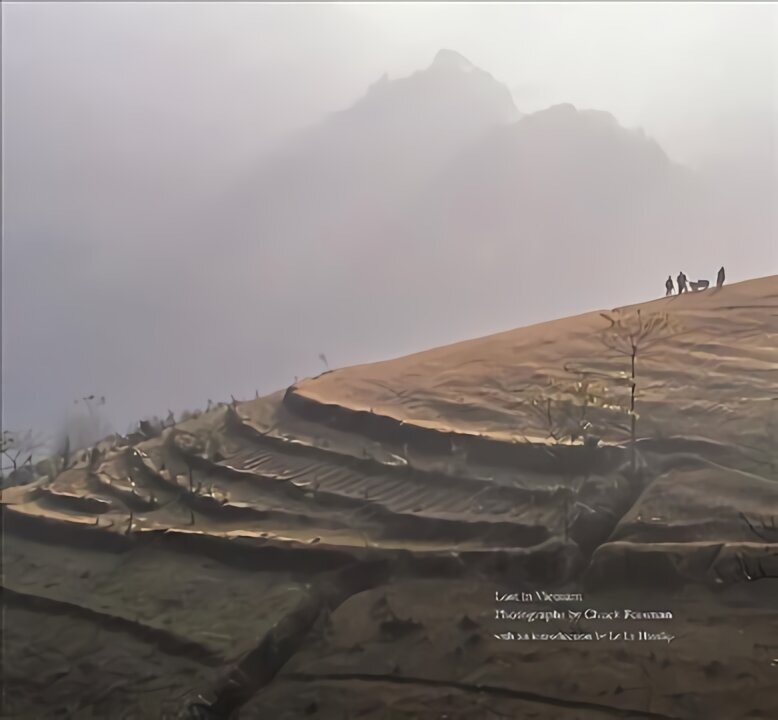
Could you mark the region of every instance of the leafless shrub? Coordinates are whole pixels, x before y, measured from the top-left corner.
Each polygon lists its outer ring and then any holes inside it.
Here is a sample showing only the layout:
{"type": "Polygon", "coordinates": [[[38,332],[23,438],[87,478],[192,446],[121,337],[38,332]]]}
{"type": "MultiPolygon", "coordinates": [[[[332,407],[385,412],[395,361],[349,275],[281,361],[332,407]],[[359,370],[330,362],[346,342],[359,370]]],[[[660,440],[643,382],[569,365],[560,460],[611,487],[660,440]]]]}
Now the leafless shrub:
{"type": "Polygon", "coordinates": [[[185,410],[180,413],[179,418],[179,423],[182,423],[188,420],[194,419],[200,417],[203,411],[198,410],[188,411],[190,410],[185,410]]]}
{"type": "Polygon", "coordinates": [[[45,445],[41,438],[30,430],[23,432],[15,432],[3,429],[0,439],[0,454],[2,463],[0,470],[4,473],[8,471],[13,472],[23,465],[31,465],[35,456],[45,445]]]}
{"type": "MultiPolygon", "coordinates": [[[[749,582],[765,579],[778,579],[778,550],[771,555],[759,557],[749,557],[742,553],[736,553],[737,571],[739,577],[749,582]],[[773,560],[772,567],[767,567],[765,561],[768,557],[773,560]]],[[[774,516],[750,517],[740,512],[740,517],[748,527],[750,532],[754,537],[768,545],[778,545],[778,519],[774,516]]]]}
{"type": "Polygon", "coordinates": [[[138,424],[138,431],[146,438],[154,438],[160,436],[165,427],[163,422],[158,416],[153,416],[150,418],[140,420],[138,424]]]}
{"type": "Polygon", "coordinates": [[[528,392],[529,397],[524,406],[547,437],[559,443],[566,442],[574,442],[592,437],[595,433],[595,428],[591,418],[591,412],[593,408],[616,409],[612,404],[606,382],[581,376],[576,379],[569,381],[556,382],[550,381],[546,387],[528,392]]]}

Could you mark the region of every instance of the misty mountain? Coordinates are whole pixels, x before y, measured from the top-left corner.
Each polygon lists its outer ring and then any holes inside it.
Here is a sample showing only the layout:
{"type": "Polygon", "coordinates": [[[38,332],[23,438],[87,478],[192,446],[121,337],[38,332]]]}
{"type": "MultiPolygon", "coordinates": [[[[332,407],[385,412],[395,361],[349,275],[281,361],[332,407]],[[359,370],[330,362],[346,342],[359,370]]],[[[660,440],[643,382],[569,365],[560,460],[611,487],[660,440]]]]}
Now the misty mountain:
{"type": "Polygon", "coordinates": [[[620,275],[664,272],[651,261],[683,237],[694,247],[693,229],[702,209],[703,188],[690,171],[672,162],[657,143],[639,130],[624,129],[609,112],[578,110],[570,104],[551,107],[494,130],[465,151],[439,174],[424,196],[419,195],[413,208],[405,212],[405,237],[415,237],[405,248],[426,244],[430,260],[437,250],[451,272],[458,267],[472,279],[480,274],[483,282],[513,279],[528,283],[533,293],[542,292],[541,275],[554,275],[564,268],[577,267],[582,277],[600,276],[594,269],[603,262],[618,267],[610,293],[618,290],[620,275]],[[633,262],[640,257],[640,268],[633,262]]]}
{"type": "MultiPolygon", "coordinates": [[[[602,277],[602,265],[613,265],[611,282],[593,295],[604,305],[635,285],[635,273],[650,273],[660,290],[666,274],[678,272],[652,261],[683,238],[695,253],[695,216],[701,208],[703,193],[691,173],[676,164],[643,131],[623,128],[610,113],[562,105],[521,116],[505,87],[457,53],[443,49],[429,68],[402,79],[379,79],[359,102],[291,140],[284,150],[267,159],[243,190],[239,205],[252,208],[241,223],[242,240],[257,250],[256,268],[264,268],[264,281],[283,296],[285,308],[322,319],[316,325],[335,346],[375,332],[376,325],[404,346],[424,322],[436,339],[479,333],[485,321],[509,328],[518,322],[517,308],[535,300],[553,308],[556,291],[552,277],[561,272],[583,291],[591,290],[592,277],[602,277]],[[302,299],[294,283],[304,277],[307,291],[302,299]]],[[[575,306],[559,306],[559,312],[575,312],[575,306]]]]}
{"type": "Polygon", "coordinates": [[[381,232],[447,163],[489,131],[520,117],[508,88],[452,50],[441,50],[429,67],[407,77],[391,80],[385,75],[369,87],[365,95],[350,108],[331,114],[321,123],[295,134],[282,148],[264,159],[231,200],[236,213],[242,218],[240,233],[251,244],[261,244],[267,262],[282,263],[320,248],[330,252],[347,251],[381,232]]]}

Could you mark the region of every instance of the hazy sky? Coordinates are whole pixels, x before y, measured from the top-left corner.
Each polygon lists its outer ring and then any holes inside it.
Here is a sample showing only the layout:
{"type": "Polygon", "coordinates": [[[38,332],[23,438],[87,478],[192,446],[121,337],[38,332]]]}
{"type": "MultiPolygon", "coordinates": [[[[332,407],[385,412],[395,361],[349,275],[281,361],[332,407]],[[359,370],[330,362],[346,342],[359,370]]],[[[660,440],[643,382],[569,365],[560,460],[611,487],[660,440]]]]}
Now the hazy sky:
{"type": "MultiPolygon", "coordinates": [[[[727,177],[746,196],[774,197],[778,144],[778,6],[771,4],[658,3],[654,4],[417,4],[79,3],[2,3],[3,158],[3,405],[5,426],[38,427],[53,433],[75,398],[92,391],[108,396],[110,418],[120,431],[141,415],[205,405],[205,398],[280,388],[297,376],[320,371],[316,353],[298,357],[293,348],[256,362],[245,357],[250,348],[235,348],[242,360],[196,357],[198,341],[189,329],[177,336],[159,311],[160,304],[194,292],[209,295],[175,261],[187,256],[194,215],[251,169],[289,134],[355,102],[385,72],[394,79],[428,66],[439,48],[454,48],[510,88],[519,111],[532,112],[562,102],[610,111],[626,127],[643,127],[674,160],[727,177]],[[118,278],[136,285],[132,304],[111,293],[118,278]]],[[[742,274],[778,273],[778,252],[769,253],[765,237],[752,264],[742,263],[742,274]]],[[[359,354],[356,341],[335,362],[345,364],[392,354],[392,348],[372,344],[359,354]]],[[[218,300],[199,308],[203,322],[238,343],[238,330],[220,323],[218,300]]],[[[541,319],[563,309],[535,309],[526,319],[541,319]]],[[[584,310],[599,299],[578,298],[584,310]]]]}

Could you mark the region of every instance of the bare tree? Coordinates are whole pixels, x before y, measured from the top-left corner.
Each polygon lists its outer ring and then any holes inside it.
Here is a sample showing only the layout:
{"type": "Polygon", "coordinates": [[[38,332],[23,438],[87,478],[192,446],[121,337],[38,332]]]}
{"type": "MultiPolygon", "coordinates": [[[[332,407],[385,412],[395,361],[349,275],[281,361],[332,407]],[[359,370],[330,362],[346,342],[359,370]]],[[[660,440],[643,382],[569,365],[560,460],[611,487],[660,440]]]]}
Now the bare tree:
{"type": "Polygon", "coordinates": [[[0,439],[0,476],[5,477],[7,472],[9,478],[17,475],[22,467],[26,466],[30,468],[30,480],[34,476],[33,463],[35,456],[41,452],[45,446],[45,442],[31,430],[24,432],[15,432],[3,429],[0,439]]]}
{"type": "Polygon", "coordinates": [[[626,411],[629,416],[630,458],[631,474],[635,477],[637,470],[637,423],[639,416],[637,411],[638,387],[638,360],[644,357],[671,338],[682,335],[684,330],[665,313],[643,314],[640,308],[633,312],[600,313],[602,317],[610,323],[600,336],[600,342],[606,349],[629,361],[628,371],[596,370],[577,370],[585,377],[606,379],[617,384],[625,384],[629,390],[629,398],[626,411]]]}
{"type": "Polygon", "coordinates": [[[112,433],[110,425],[105,419],[101,409],[106,403],[106,397],[92,394],[75,400],[73,404],[77,406],[77,410],[66,419],[58,444],[61,447],[68,445],[69,449],[78,450],[90,447],[100,440],[112,433]]]}

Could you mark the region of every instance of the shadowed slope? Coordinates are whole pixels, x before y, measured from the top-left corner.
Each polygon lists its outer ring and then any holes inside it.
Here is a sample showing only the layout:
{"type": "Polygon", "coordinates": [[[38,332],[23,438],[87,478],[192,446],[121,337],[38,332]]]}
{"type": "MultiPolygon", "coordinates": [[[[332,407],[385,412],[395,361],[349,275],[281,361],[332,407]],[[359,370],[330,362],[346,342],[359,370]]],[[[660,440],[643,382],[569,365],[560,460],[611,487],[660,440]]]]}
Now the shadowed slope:
{"type": "Polygon", "coordinates": [[[667,313],[674,323],[672,336],[637,361],[639,473],[631,474],[624,412],[605,403],[591,406],[584,441],[550,435],[531,399],[551,397],[555,413],[558,389],[592,369],[611,379],[610,401],[624,406],[626,357],[612,357],[600,340],[609,320],[595,312],[377,363],[330,372],[265,398],[222,405],[149,437],[109,438],[75,458],[58,476],[4,491],[4,601],[10,617],[28,630],[10,636],[11,674],[6,704],[20,717],[53,717],[94,710],[107,716],[196,717],[172,713],[195,700],[217,718],[242,708],[240,717],[320,715],[332,719],[352,711],[383,719],[386,706],[417,717],[434,717],[456,697],[450,717],[479,719],[485,710],[503,716],[680,718],[726,716],[773,717],[775,705],[770,661],[776,627],[758,590],[778,577],[778,490],[772,410],[778,389],[778,278],[773,277],[611,312],[622,318],[667,313]],[[501,643],[506,626],[492,614],[496,587],[508,592],[526,588],[587,588],[587,603],[674,610],[669,630],[685,644],[680,653],[645,643],[544,643],[542,654],[531,642],[501,643]],[[619,595],[624,584],[647,583],[657,589],[690,580],[717,588],[697,596],[619,595]],[[84,688],[85,655],[99,652],[98,693],[84,688]],[[144,658],[151,655],[170,683],[149,685],[144,658]],[[710,658],[724,636],[735,650],[727,668],[710,658]],[[34,684],[32,670],[54,683],[34,684]],[[29,637],[37,660],[28,659],[29,637]]]}

